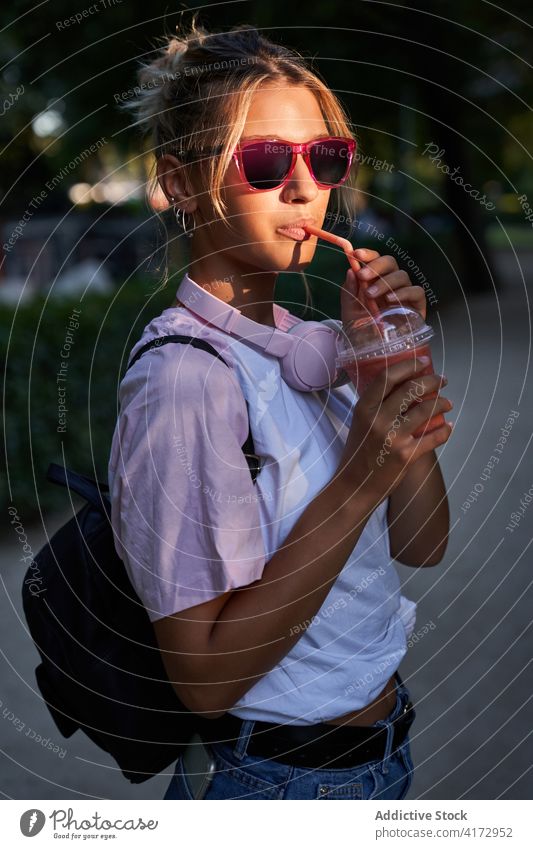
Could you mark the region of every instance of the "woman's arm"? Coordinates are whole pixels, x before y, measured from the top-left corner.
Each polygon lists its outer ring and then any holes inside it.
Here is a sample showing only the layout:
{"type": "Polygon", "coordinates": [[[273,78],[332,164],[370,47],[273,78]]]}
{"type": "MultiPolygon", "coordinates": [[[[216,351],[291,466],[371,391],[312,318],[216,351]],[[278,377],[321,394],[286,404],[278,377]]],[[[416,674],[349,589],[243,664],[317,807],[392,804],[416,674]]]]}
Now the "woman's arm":
{"type": "Polygon", "coordinates": [[[450,519],[448,501],[444,481],[436,454],[433,451],[424,455],[411,465],[406,475],[389,497],[389,505],[387,514],[391,555],[394,559],[405,565],[415,567],[437,565],[442,559],[447,547],[450,519]]]}
{"type": "Polygon", "coordinates": [[[168,675],[180,699],[190,710],[208,718],[216,718],[231,708],[251,687],[280,661],[300,638],[321,606],[359,538],[367,521],[381,499],[363,486],[357,492],[337,474],[303,512],[280,548],[266,565],[262,578],[225,596],[154,622],[154,628],[168,675]]]}

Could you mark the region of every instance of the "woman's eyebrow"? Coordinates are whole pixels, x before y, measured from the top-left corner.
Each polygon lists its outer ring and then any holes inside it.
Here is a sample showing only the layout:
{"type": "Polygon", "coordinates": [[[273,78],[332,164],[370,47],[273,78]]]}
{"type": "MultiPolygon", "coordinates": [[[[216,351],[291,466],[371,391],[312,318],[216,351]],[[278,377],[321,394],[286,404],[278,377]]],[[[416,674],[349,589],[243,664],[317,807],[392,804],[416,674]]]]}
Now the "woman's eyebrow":
{"type": "MultiPolygon", "coordinates": [[[[256,134],[248,136],[242,136],[240,141],[245,141],[251,139],[274,139],[279,138],[272,134],[263,135],[259,134],[255,135],[256,134]]],[[[318,139],[324,138],[329,136],[328,130],[326,130],[312,137],[307,141],[312,141],[318,139]]]]}

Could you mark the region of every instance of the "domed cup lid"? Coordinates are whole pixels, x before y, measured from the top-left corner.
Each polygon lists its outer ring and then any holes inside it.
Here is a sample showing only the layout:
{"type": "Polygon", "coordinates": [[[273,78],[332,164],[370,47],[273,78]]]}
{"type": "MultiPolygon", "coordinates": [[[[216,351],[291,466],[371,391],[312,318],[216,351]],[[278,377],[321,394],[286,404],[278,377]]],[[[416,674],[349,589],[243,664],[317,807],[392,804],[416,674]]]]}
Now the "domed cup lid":
{"type": "Polygon", "coordinates": [[[429,341],[435,333],[419,313],[408,307],[401,306],[387,309],[374,316],[357,319],[343,326],[341,337],[341,349],[338,355],[336,364],[339,369],[355,360],[359,361],[388,356],[413,349],[429,341]]]}

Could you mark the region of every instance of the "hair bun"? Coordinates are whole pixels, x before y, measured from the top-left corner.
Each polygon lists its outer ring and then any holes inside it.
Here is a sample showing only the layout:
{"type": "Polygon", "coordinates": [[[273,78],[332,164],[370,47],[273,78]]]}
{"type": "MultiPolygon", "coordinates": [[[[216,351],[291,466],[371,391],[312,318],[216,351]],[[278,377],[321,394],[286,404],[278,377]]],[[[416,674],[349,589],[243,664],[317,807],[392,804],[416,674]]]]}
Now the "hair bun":
{"type": "Polygon", "coordinates": [[[165,55],[174,62],[182,57],[187,52],[188,46],[188,42],[185,40],[176,36],[174,36],[169,39],[166,49],[165,55]]]}

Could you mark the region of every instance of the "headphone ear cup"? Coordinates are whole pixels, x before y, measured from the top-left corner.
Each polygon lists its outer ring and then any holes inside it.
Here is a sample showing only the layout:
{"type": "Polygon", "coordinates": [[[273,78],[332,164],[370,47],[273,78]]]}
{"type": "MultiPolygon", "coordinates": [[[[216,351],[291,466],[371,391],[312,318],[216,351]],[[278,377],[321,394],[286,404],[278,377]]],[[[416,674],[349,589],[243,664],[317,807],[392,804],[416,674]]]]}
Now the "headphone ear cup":
{"type": "Polygon", "coordinates": [[[290,328],[287,332],[293,337],[297,337],[297,342],[280,362],[282,377],[291,387],[300,391],[318,391],[329,387],[339,374],[336,365],[336,359],[338,351],[338,329],[324,322],[308,321],[302,321],[290,328]]]}

